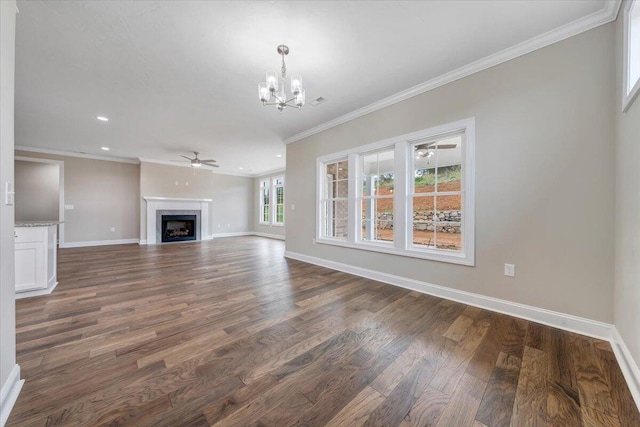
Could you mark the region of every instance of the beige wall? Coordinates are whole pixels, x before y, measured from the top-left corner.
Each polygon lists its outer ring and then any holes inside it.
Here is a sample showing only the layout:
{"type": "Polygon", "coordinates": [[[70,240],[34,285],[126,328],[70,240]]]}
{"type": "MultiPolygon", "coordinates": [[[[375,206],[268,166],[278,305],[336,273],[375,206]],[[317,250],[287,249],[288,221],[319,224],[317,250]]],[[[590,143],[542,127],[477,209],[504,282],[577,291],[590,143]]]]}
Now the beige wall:
{"type": "Polygon", "coordinates": [[[639,189],[640,179],[640,98],[637,98],[626,113],[621,113],[622,71],[622,27],[623,27],[621,12],[616,25],[616,46],[617,58],[615,111],[616,115],[616,184],[615,191],[616,199],[615,234],[616,238],[615,253],[615,324],[636,362],[640,362],[640,193],[639,189]]]}
{"type": "Polygon", "coordinates": [[[287,203],[296,205],[296,211],[287,211],[287,250],[294,252],[493,297],[607,322],[613,322],[614,158],[613,153],[614,56],[613,52],[614,24],[609,24],[354,120],[287,146],[287,203]],[[314,237],[316,157],[473,116],[476,121],[476,267],[470,267],[311,243],[314,237]],[[510,278],[503,275],[504,262],[516,264],[516,278],[510,278]]]}
{"type": "Polygon", "coordinates": [[[161,197],[194,198],[211,198],[209,233],[213,234],[243,232],[251,232],[253,224],[251,214],[253,210],[253,178],[226,175],[213,173],[207,169],[199,169],[144,162],[140,166],[140,205],[139,216],[141,235],[141,239],[146,239],[146,203],[142,198],[146,196],[161,197]]]}
{"type": "Polygon", "coordinates": [[[46,221],[59,219],[60,199],[60,177],[59,172],[60,168],[58,164],[52,164],[28,161],[15,160],[15,217],[16,221],[46,221]]]}
{"type": "MultiPolygon", "coordinates": [[[[254,189],[253,198],[253,205],[252,218],[253,230],[260,233],[271,234],[269,235],[285,236],[285,226],[265,225],[259,223],[260,219],[260,214],[259,210],[260,202],[260,183],[262,180],[271,178],[271,177],[284,175],[285,171],[278,172],[254,178],[253,189],[254,189]]],[[[287,182],[285,178],[285,225],[286,223],[288,214],[287,195],[287,182]]]]}
{"type": "MultiPolygon", "coordinates": [[[[0,1],[0,183],[3,189],[6,182],[14,183],[14,86],[16,1],[0,1]]],[[[5,383],[16,363],[15,332],[15,294],[14,265],[14,207],[5,205],[2,193],[0,204],[0,389],[4,390],[5,383]]]]}
{"type": "Polygon", "coordinates": [[[64,243],[70,243],[129,239],[139,239],[139,165],[135,164],[47,154],[17,151],[15,156],[60,160],[64,162],[64,205],[74,205],[74,210],[65,210],[64,223],[64,243]]]}

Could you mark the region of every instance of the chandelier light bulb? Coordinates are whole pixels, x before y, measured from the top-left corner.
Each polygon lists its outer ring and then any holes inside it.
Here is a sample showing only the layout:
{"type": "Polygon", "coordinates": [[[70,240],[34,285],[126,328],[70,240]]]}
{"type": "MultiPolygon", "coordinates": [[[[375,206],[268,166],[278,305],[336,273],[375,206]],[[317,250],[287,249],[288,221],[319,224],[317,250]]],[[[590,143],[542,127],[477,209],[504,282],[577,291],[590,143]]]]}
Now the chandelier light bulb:
{"type": "Polygon", "coordinates": [[[276,73],[274,72],[267,72],[266,75],[266,84],[270,91],[275,92],[278,90],[278,78],[276,73]]]}
{"type": "Polygon", "coordinates": [[[299,75],[292,75],[291,80],[291,91],[293,95],[298,95],[302,89],[302,77],[299,75]]]}
{"type": "Polygon", "coordinates": [[[260,101],[264,102],[268,102],[269,101],[271,97],[271,93],[268,87],[266,82],[263,82],[258,85],[259,90],[259,97],[260,101]]]}
{"type": "Polygon", "coordinates": [[[305,104],[305,91],[304,89],[300,89],[298,93],[296,94],[295,98],[295,102],[297,107],[300,108],[305,104]]]}

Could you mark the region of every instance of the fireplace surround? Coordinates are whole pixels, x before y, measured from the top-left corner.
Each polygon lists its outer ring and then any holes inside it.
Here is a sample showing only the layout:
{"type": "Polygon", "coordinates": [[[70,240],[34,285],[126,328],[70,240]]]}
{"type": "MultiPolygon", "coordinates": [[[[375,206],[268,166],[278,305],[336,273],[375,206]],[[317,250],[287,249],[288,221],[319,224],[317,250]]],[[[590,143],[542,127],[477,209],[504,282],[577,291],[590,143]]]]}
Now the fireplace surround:
{"type": "Polygon", "coordinates": [[[141,224],[144,231],[146,230],[146,239],[141,240],[141,244],[150,244],[150,245],[163,243],[162,222],[162,215],[196,215],[195,239],[190,240],[207,240],[211,238],[209,234],[210,221],[209,212],[212,199],[188,199],[145,196],[146,208],[146,223],[141,224]]]}

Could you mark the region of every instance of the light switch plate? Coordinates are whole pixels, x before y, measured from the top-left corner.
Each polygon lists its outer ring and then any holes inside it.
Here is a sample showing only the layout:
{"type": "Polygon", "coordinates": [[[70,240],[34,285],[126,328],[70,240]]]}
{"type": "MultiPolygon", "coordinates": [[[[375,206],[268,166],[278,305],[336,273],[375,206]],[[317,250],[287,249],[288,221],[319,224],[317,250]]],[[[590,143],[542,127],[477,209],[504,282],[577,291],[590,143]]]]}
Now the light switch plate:
{"type": "Polygon", "coordinates": [[[510,277],[514,277],[515,275],[515,265],[513,264],[505,264],[504,267],[504,275],[510,277]]]}
{"type": "Polygon", "coordinates": [[[9,206],[14,205],[15,195],[14,189],[13,188],[13,184],[10,182],[6,182],[5,187],[5,205],[9,206]]]}

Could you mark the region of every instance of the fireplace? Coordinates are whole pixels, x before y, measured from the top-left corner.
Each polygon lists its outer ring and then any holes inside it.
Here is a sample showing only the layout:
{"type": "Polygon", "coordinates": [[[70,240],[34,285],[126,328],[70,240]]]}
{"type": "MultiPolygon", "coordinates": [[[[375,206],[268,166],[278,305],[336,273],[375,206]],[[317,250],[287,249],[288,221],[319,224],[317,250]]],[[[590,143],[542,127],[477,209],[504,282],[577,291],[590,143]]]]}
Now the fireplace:
{"type": "Polygon", "coordinates": [[[171,242],[182,241],[197,240],[197,235],[196,230],[197,226],[196,219],[197,219],[196,215],[162,215],[161,218],[162,223],[161,228],[161,242],[171,242]]]}

